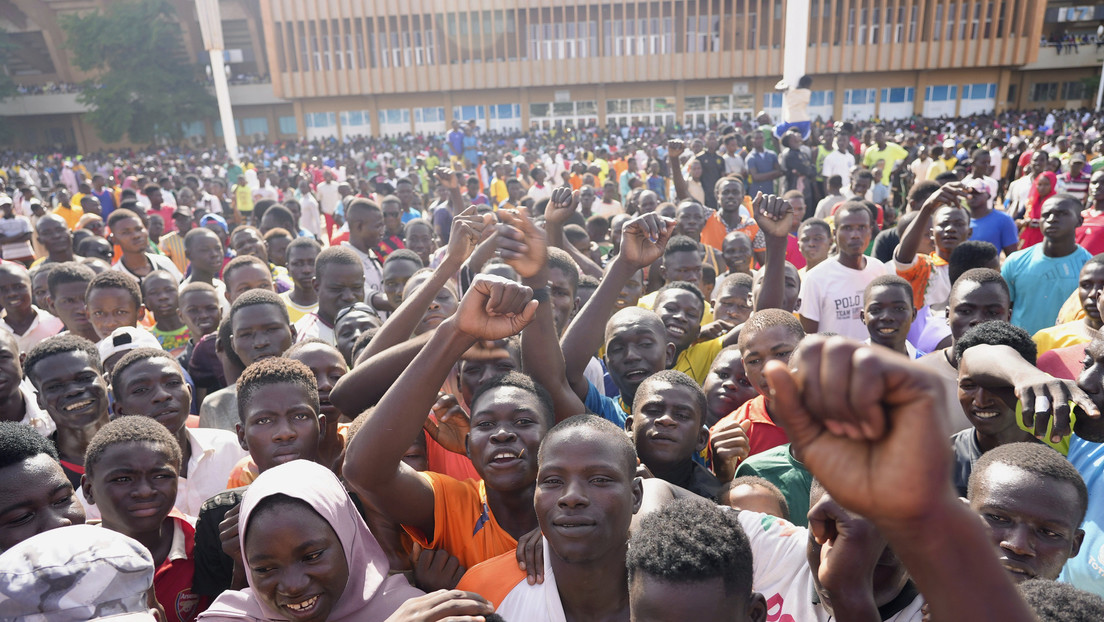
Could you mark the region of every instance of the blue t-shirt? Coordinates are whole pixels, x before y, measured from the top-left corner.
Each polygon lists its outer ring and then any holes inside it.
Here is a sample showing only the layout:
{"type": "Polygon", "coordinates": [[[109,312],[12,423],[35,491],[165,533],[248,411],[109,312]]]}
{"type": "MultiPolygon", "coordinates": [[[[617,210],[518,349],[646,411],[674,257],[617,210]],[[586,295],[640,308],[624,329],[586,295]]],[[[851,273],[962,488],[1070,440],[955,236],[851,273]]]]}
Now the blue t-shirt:
{"type": "Polygon", "coordinates": [[[1018,231],[1013,219],[1005,213],[993,210],[981,219],[971,219],[972,232],[969,239],[990,242],[1000,251],[1006,247],[1018,244],[1018,231]]]}
{"type": "Polygon", "coordinates": [[[588,391],[584,402],[587,409],[599,416],[617,425],[624,429],[627,414],[621,407],[618,400],[602,395],[594,384],[588,381],[588,391]]]}
{"type": "MultiPolygon", "coordinates": [[[[751,179],[750,173],[766,173],[774,171],[778,169],[778,157],[773,151],[765,150],[762,152],[753,152],[748,155],[745,161],[749,174],[748,178],[751,179]]],[[[774,193],[774,180],[770,181],[752,182],[748,183],[748,190],[746,194],[751,197],[755,197],[757,192],[761,192],[765,195],[774,193]]]]}
{"type": "Polygon", "coordinates": [[[1074,252],[1064,257],[1046,257],[1043,252],[1044,242],[1028,248],[1015,252],[1008,256],[1001,269],[1001,274],[1008,284],[1013,305],[1012,324],[1022,328],[1032,335],[1041,330],[1054,325],[1062,305],[1078,285],[1080,268],[1093,256],[1079,245],[1074,252]]]}
{"type": "Polygon", "coordinates": [[[1087,513],[1081,527],[1085,533],[1084,539],[1078,555],[1068,561],[1059,577],[1059,581],[1069,583],[1078,588],[1104,597],[1104,444],[1088,442],[1074,435],[1070,439],[1068,458],[1084,479],[1089,492],[1087,513]]]}

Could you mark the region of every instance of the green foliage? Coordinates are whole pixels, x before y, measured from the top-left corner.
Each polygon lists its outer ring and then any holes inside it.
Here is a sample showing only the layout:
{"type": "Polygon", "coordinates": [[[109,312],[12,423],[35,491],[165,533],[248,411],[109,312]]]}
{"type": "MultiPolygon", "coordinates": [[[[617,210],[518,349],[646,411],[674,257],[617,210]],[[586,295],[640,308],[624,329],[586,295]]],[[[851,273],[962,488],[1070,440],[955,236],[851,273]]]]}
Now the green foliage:
{"type": "Polygon", "coordinates": [[[115,142],[126,136],[134,143],[150,143],[158,139],[180,140],[182,136],[181,124],[211,115],[215,109],[214,99],[204,87],[198,65],[189,62],[184,49],[179,26],[173,19],[173,9],[168,0],[138,0],[112,3],[106,10],[62,16],[61,24],[66,34],[66,46],[72,51],[76,66],[97,76],[83,84],[84,89],[77,100],[93,109],[86,116],[104,141],[115,142]]]}

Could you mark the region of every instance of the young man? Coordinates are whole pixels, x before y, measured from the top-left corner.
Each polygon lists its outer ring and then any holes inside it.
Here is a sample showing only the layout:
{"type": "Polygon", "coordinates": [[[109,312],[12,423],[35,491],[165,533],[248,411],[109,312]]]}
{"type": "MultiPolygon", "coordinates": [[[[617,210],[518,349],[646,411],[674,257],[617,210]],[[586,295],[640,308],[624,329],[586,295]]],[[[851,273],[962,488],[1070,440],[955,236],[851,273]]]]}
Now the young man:
{"type": "Polygon", "coordinates": [[[1006,259],[1000,271],[1010,290],[1012,303],[1012,323],[1033,334],[1054,324],[1061,305],[1077,286],[1080,270],[1092,256],[1075,242],[1076,229],[1081,223],[1080,204],[1073,196],[1061,194],[1047,199],[1042,206],[1041,219],[1043,234],[1043,243],[1014,253],[1006,259]]]}
{"type": "Polygon", "coordinates": [[[35,344],[46,338],[55,335],[63,329],[62,321],[50,313],[35,306],[32,301],[31,280],[27,269],[18,263],[5,261],[0,267],[0,308],[5,314],[0,320],[0,330],[5,331],[15,336],[21,352],[26,352],[35,344]]]}
{"type": "Polygon", "coordinates": [[[314,286],[315,262],[322,249],[320,244],[316,241],[305,237],[299,237],[292,241],[287,247],[287,268],[293,284],[292,289],[279,295],[287,305],[290,318],[293,323],[298,321],[305,315],[316,311],[318,307],[318,294],[314,286]]]}
{"type": "Polygon", "coordinates": [[[25,266],[29,266],[35,258],[35,253],[31,243],[33,229],[28,219],[24,216],[14,214],[12,200],[8,195],[0,193],[0,209],[3,213],[0,217],[0,253],[6,261],[20,262],[25,266]]]}
{"type": "Polygon", "coordinates": [[[223,269],[223,277],[226,285],[225,298],[232,307],[236,299],[246,292],[257,289],[275,292],[275,287],[271,272],[265,262],[258,258],[250,255],[233,258],[223,269]]]}
{"type": "MultiPolygon", "coordinates": [[[[346,217],[349,228],[349,240],[342,244],[355,254],[362,266],[363,286],[364,291],[360,297],[364,299],[364,292],[368,295],[367,302],[377,309],[392,311],[381,291],[382,279],[382,263],[376,251],[384,231],[384,218],[378,205],[367,199],[355,199],[350,203],[346,212],[346,217]]],[[[315,288],[319,287],[316,281],[315,288]]]]}
{"type": "Polygon", "coordinates": [[[479,340],[496,340],[518,333],[533,317],[537,306],[528,287],[482,274],[474,280],[455,314],[442,322],[428,342],[373,409],[366,414],[362,430],[348,444],[343,471],[350,485],[360,494],[372,494],[423,548],[441,548],[458,558],[464,568],[517,548],[517,539],[538,526],[532,503],[536,474],[536,452],[542,438],[555,419],[550,399],[544,390],[524,376],[512,373],[486,384],[472,397],[467,453],[483,481],[461,481],[443,475],[416,472],[400,460],[412,441],[421,432],[427,415],[436,400],[436,394],[424,388],[442,386],[457,359],[479,340]]]}
{"type": "Polygon", "coordinates": [[[78,335],[94,342],[100,340],[89,318],[86,302],[86,292],[89,284],[96,275],[91,268],[77,262],[65,262],[56,265],[49,273],[47,281],[51,311],[62,321],[67,333],[78,335]]]}
{"type": "Polygon", "coordinates": [[[867,168],[873,168],[876,162],[884,162],[883,174],[880,180],[882,184],[889,185],[890,181],[890,176],[897,163],[905,159],[909,156],[908,152],[898,144],[887,141],[885,129],[879,125],[874,132],[874,145],[868,146],[863,156],[863,165],[867,168]]]}
{"type": "MultiPolygon", "coordinates": [[[[216,331],[221,320],[222,311],[220,303],[226,299],[219,295],[215,288],[205,283],[199,282],[184,285],[180,290],[178,297],[179,316],[188,330],[188,340],[183,351],[176,358],[186,371],[195,348],[202,338],[216,331]]],[[[201,404],[205,394],[197,394],[194,399],[201,404]]]]}
{"type": "Polygon", "coordinates": [[[85,522],[84,512],[74,493],[74,487],[60,463],[57,451],[52,443],[26,424],[10,421],[0,421],[0,505],[0,517],[5,517],[0,530],[0,553],[33,536],[53,529],[85,522]]]}
{"type": "Polygon", "coordinates": [[[191,339],[189,329],[180,312],[179,285],[172,275],[165,271],[158,270],[151,273],[143,281],[141,287],[142,297],[148,309],[153,315],[155,325],[149,329],[164,349],[172,354],[174,358],[182,355],[191,339]]]}
{"type": "Polygon", "coordinates": [[[330,402],[330,395],[333,388],[349,370],[345,360],[335,348],[316,340],[298,343],[285,352],[285,358],[302,363],[314,375],[318,396],[321,435],[318,442],[318,462],[340,474],[341,462],[344,456],[345,439],[351,418],[345,416],[330,402]]]}
{"type": "Polygon", "coordinates": [[[913,304],[913,291],[910,283],[897,275],[884,275],[873,279],[864,292],[861,318],[868,331],[867,343],[877,344],[895,351],[915,360],[927,353],[917,351],[907,340],[908,334],[917,312],[913,304]]]}
{"type": "Polygon", "coordinates": [[[945,308],[951,287],[948,271],[948,264],[953,250],[970,237],[970,215],[960,204],[959,200],[970,198],[967,189],[960,184],[951,183],[943,186],[933,192],[922,204],[916,217],[903,232],[900,243],[894,253],[894,264],[897,274],[907,280],[912,285],[916,309],[927,306],[940,313],[945,308]],[[929,236],[934,244],[934,252],[927,254],[920,253],[921,245],[929,236]]]}
{"type": "Polygon", "coordinates": [[[174,507],[188,516],[196,516],[205,500],[225,488],[225,483],[233,467],[244,454],[233,434],[224,430],[186,427],[192,399],[191,390],[185,380],[183,369],[168,352],[145,348],[137,348],[124,355],[115,366],[112,373],[112,385],[116,418],[131,415],[150,417],[162,424],[172,433],[182,452],[182,458],[174,507]]]}
{"type": "Polygon", "coordinates": [[[818,218],[812,218],[801,223],[798,230],[798,239],[799,251],[807,264],[799,270],[799,276],[804,279],[807,273],[815,267],[828,259],[832,243],[832,230],[826,221],[818,218]]]}
{"type": "Polygon", "coordinates": [[[74,260],[74,251],[72,245],[72,233],[64,219],[54,213],[42,215],[35,224],[35,231],[38,242],[46,250],[46,256],[38,259],[34,264],[68,262],[74,260]]]}
{"type": "Polygon", "coordinates": [[[114,271],[108,271],[95,276],[87,287],[86,298],[90,320],[100,340],[108,338],[116,328],[125,326],[136,327],[144,317],[146,309],[144,305],[139,284],[130,274],[114,271]]]}
{"type": "Polygon", "coordinates": [[[765,243],[757,224],[747,213],[745,205],[745,193],[742,181],[738,178],[724,177],[716,182],[716,193],[721,210],[708,218],[701,234],[701,242],[723,252],[725,239],[732,231],[741,231],[750,238],[754,260],[762,264],[765,243]]]}
{"type": "Polygon", "coordinates": [[[402,301],[402,294],[406,284],[414,273],[425,267],[420,257],[414,252],[408,249],[399,249],[390,254],[383,264],[382,277],[382,291],[393,308],[397,309],[402,301]]]}
{"type": "Polygon", "coordinates": [[[183,276],[172,261],[163,255],[157,255],[149,252],[149,234],[139,215],[129,209],[121,208],[116,210],[108,217],[107,224],[110,230],[109,241],[121,248],[122,254],[119,260],[112,265],[114,270],[124,272],[140,282],[145,276],[158,269],[167,271],[179,281],[183,280],[183,276]]]}
{"type": "MultiPolygon", "coordinates": [[[[190,274],[181,282],[182,286],[196,282],[209,284],[216,289],[220,298],[224,297],[226,289],[225,283],[219,277],[223,270],[224,250],[219,236],[209,229],[204,227],[198,227],[189,231],[184,237],[184,254],[190,267],[190,274]]],[[[228,312],[228,301],[224,310],[228,312]]]]}
{"type": "Polygon", "coordinates": [[[294,324],[298,341],[316,337],[331,345],[335,345],[336,341],[334,326],[336,316],[340,310],[364,300],[366,289],[365,275],[361,259],[350,247],[332,247],[324,250],[317,256],[313,284],[318,300],[318,310],[307,314],[294,324]]]}
{"type": "Polygon", "coordinates": [[[715,320],[724,321],[736,326],[745,323],[753,310],[752,300],[753,280],[749,274],[739,273],[731,273],[726,276],[719,278],[714,290],[712,303],[715,320]]]}
{"type": "Polygon", "coordinates": [[[753,256],[751,239],[742,231],[733,231],[726,234],[722,243],[721,251],[727,275],[739,273],[750,274],[752,266],[753,256]]]}
{"type": "Polygon", "coordinates": [[[55,423],[57,430],[51,437],[67,476],[74,487],[79,487],[84,470],[85,451],[91,438],[109,419],[109,402],[98,350],[90,341],[74,335],[58,335],[40,342],[28,353],[24,361],[24,372],[37,391],[39,405],[55,423]]]}
{"type": "Polygon", "coordinates": [[[969,195],[967,201],[970,211],[971,240],[987,241],[1003,251],[1006,257],[1016,251],[1019,245],[1019,239],[1015,221],[1005,212],[993,209],[990,204],[989,187],[984,180],[976,179],[965,186],[969,195]]]}
{"type": "Polygon", "coordinates": [[[234,229],[230,236],[230,247],[239,257],[246,256],[253,256],[260,260],[269,270],[276,288],[277,293],[281,293],[290,289],[292,285],[285,268],[271,263],[264,238],[259,229],[250,225],[243,225],[234,229]]]}
{"type": "Polygon", "coordinates": [[[806,273],[800,293],[800,320],[805,333],[831,332],[858,340],[864,339],[867,333],[861,319],[862,297],[866,287],[874,278],[886,273],[886,267],[876,259],[864,255],[874,229],[874,215],[863,202],[849,201],[841,206],[835,216],[838,255],[825,261],[806,273]]]}
{"type": "Polygon", "coordinates": [[[123,417],[105,425],[88,446],[87,472],[82,479],[82,489],[87,499],[102,509],[104,528],[124,534],[138,541],[150,551],[156,569],[152,590],[170,622],[191,622],[207,605],[209,600],[191,591],[195,568],[194,547],[195,530],[189,519],[173,512],[181,463],[181,451],[172,435],[161,425],[147,417],[123,417]]]}
{"type": "MultiPolygon", "coordinates": [[[[701,285],[703,276],[702,253],[701,246],[693,240],[684,236],[672,236],[664,248],[660,272],[664,286],[677,281],[693,284],[696,288],[701,285]]],[[[640,298],[637,305],[646,309],[655,309],[655,302],[659,292],[654,292],[640,298]]],[[[703,313],[700,319],[700,324],[704,325],[713,321],[713,314],[711,306],[705,305],[703,313]]]]}

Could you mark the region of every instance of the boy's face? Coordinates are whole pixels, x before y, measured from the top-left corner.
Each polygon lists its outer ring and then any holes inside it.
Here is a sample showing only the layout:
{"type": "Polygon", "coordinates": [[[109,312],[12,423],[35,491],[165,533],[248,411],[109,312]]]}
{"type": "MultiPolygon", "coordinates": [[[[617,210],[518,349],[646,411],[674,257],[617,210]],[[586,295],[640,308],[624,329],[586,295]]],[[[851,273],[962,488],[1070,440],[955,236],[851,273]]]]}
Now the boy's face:
{"type": "Polygon", "coordinates": [[[788,364],[790,357],[800,341],[799,337],[786,326],[777,325],[765,328],[754,334],[747,337],[745,342],[742,346],[742,358],[748,379],[761,395],[769,397],[769,389],[762,370],[769,360],[777,360],[788,364]]]}
{"type": "Polygon", "coordinates": [[[86,522],[84,512],[74,493],[73,488],[60,464],[48,454],[43,453],[0,468],[0,553],[33,536],[52,529],[86,522]]]}
{"type": "Polygon", "coordinates": [[[662,267],[665,284],[674,281],[684,281],[699,285],[702,279],[702,257],[697,251],[684,251],[682,252],[675,252],[665,256],[662,261],[662,267]]]}
{"type": "Polygon", "coordinates": [[[1052,198],[1044,202],[1041,213],[1041,224],[1045,238],[1049,240],[1063,240],[1072,239],[1076,229],[1083,222],[1080,213],[1075,208],[1075,203],[1067,200],[1056,198],[1052,198]]]}
{"type": "Polygon", "coordinates": [[[864,209],[860,210],[855,209],[843,213],[836,219],[836,243],[841,256],[856,257],[861,256],[869,244],[872,234],[870,212],[864,209]]]}
{"type": "Polygon", "coordinates": [[[216,275],[221,271],[224,255],[221,242],[217,235],[205,229],[200,229],[203,233],[194,235],[191,241],[186,247],[186,256],[195,271],[216,275]]]}
{"type": "Polygon", "coordinates": [[[31,282],[33,303],[41,309],[50,309],[50,300],[48,284],[48,272],[44,270],[36,273],[31,282]]]}
{"type": "Polygon", "coordinates": [[[37,236],[41,244],[49,253],[57,255],[66,252],[72,245],[72,240],[71,233],[64,222],[60,218],[52,217],[51,218],[42,220],[37,223],[37,236]]]}
{"type": "Polygon", "coordinates": [[[101,512],[104,526],[127,535],[157,533],[174,505],[178,488],[179,464],[173,461],[168,450],[160,444],[146,441],[140,442],[129,441],[109,446],[102,453],[91,474],[86,474],[82,480],[82,489],[88,501],[97,505],[101,512]]]}
{"type": "Polygon", "coordinates": [[[293,344],[294,334],[285,313],[274,304],[264,303],[249,306],[247,310],[239,309],[233,318],[231,343],[235,352],[246,366],[260,360],[274,356],[279,356],[293,344]]]}
{"type": "Polygon", "coordinates": [[[988,523],[990,539],[1012,581],[1018,583],[1035,578],[1056,580],[1067,561],[1079,552],[1085,534],[1079,527],[1080,503],[1073,483],[1036,475],[1014,466],[997,462],[988,466],[979,485],[972,492],[969,505],[988,523]]]}
{"type": "Polygon", "coordinates": [[[382,324],[375,315],[359,310],[347,312],[335,326],[335,344],[340,354],[348,359],[351,359],[351,352],[358,338],[369,329],[378,327],[382,324]]]}
{"type": "Polygon", "coordinates": [[[363,268],[359,265],[331,264],[317,275],[314,285],[318,296],[318,316],[332,323],[338,311],[345,307],[364,301],[364,293],[365,279],[363,268]]]}
{"type": "Polygon", "coordinates": [[[383,291],[390,303],[397,308],[402,301],[402,292],[408,280],[419,268],[415,262],[403,260],[394,260],[385,263],[381,273],[383,291]]]}
{"type": "Polygon", "coordinates": [[[30,312],[32,303],[32,294],[30,278],[26,271],[13,267],[0,268],[0,307],[10,314],[25,314],[30,312]]]}
{"type": "Polygon", "coordinates": [[[971,232],[970,219],[965,210],[957,207],[943,207],[936,211],[933,217],[932,234],[935,246],[947,257],[959,244],[969,239],[971,232]]]}
{"type": "Polygon", "coordinates": [[[436,250],[433,231],[429,227],[419,224],[408,227],[405,233],[404,244],[408,249],[419,255],[425,265],[429,266],[429,256],[436,250]]]}
{"type": "Polygon", "coordinates": [[[149,240],[149,234],[146,228],[138,218],[132,217],[118,219],[111,228],[111,241],[119,245],[123,252],[129,254],[139,254],[147,251],[149,240]]]}
{"type": "Polygon", "coordinates": [[[136,327],[138,322],[144,315],[145,307],[136,303],[130,292],[124,289],[113,287],[91,289],[87,294],[88,312],[93,326],[98,336],[102,339],[106,338],[117,328],[125,326],[136,327]]]}
{"type": "Polygon", "coordinates": [[[753,310],[750,289],[743,285],[739,284],[732,277],[724,280],[721,286],[713,292],[715,296],[713,303],[715,320],[724,320],[736,325],[746,322],[753,310]]]}
{"type": "MultiPolygon", "coordinates": [[[[440,289],[434,299],[427,308],[418,326],[415,330],[415,335],[420,335],[436,327],[443,321],[454,314],[459,304],[459,299],[452,287],[446,286],[440,289]]],[[[424,273],[408,280],[403,293],[403,299],[407,298],[414,294],[425,282],[430,277],[430,273],[424,273]]]]}
{"type": "Polygon", "coordinates": [[[348,371],[348,367],[343,357],[334,348],[319,344],[313,344],[299,350],[292,358],[301,362],[309,368],[315,375],[319,396],[319,412],[326,417],[326,422],[335,433],[341,414],[330,402],[330,394],[334,386],[348,371]]]}
{"type": "Polygon", "coordinates": [[[231,248],[236,252],[238,256],[249,255],[256,257],[267,263],[268,259],[267,249],[262,238],[256,230],[250,229],[244,229],[234,233],[231,240],[231,248]]]}
{"type": "Polygon", "coordinates": [[[708,431],[702,424],[703,413],[698,411],[698,402],[694,392],[687,387],[663,381],[651,380],[641,385],[634,400],[633,413],[628,419],[626,425],[642,462],[651,469],[668,470],[686,462],[708,442],[708,431]]]}
{"type": "Polygon", "coordinates": [[[879,286],[872,289],[860,317],[866,325],[871,342],[893,349],[899,349],[903,347],[913,320],[916,315],[910,293],[905,291],[903,287],[893,286],[879,286]]]}
{"type": "Polygon", "coordinates": [[[178,316],[179,304],[178,285],[172,277],[165,274],[156,274],[151,277],[146,277],[142,283],[143,298],[148,309],[153,312],[155,319],[178,316]]]}
{"type": "Polygon", "coordinates": [[[634,307],[638,304],[639,299],[643,292],[643,282],[644,278],[642,270],[633,274],[622,288],[615,303],[615,309],[620,310],[629,307],[634,307]]]}
{"type": "Polygon", "coordinates": [[[216,292],[195,291],[186,293],[180,296],[178,304],[180,317],[187,326],[193,342],[198,343],[199,338],[216,330],[221,320],[221,311],[216,292]]]}
{"type": "Polygon", "coordinates": [[[982,385],[973,376],[969,367],[964,360],[960,360],[958,371],[958,399],[963,411],[967,418],[981,436],[1007,438],[1007,433],[1014,433],[1018,428],[1015,409],[1017,398],[1011,385],[1000,386],[982,385]]]}
{"type": "Polygon", "coordinates": [[[226,295],[231,305],[242,294],[253,289],[263,289],[275,292],[272,275],[268,268],[258,264],[249,264],[235,268],[226,280],[225,284],[227,289],[226,295]]]}
{"type": "Polygon", "coordinates": [[[287,248],[291,241],[288,237],[279,236],[272,238],[266,242],[269,257],[274,265],[286,267],[287,257],[287,248]]]}
{"type": "Polygon", "coordinates": [[[726,236],[722,243],[722,256],[727,269],[731,273],[739,272],[746,273],[750,273],[753,254],[753,250],[750,241],[746,235],[734,235],[732,236],[726,236]]]}
{"type": "Polygon", "coordinates": [[[0,400],[16,399],[16,395],[20,390],[19,386],[22,379],[22,371],[18,344],[12,333],[5,331],[0,337],[0,400]]]}
{"type": "Polygon", "coordinates": [[[570,322],[578,307],[577,292],[573,292],[571,284],[566,274],[559,267],[549,267],[549,279],[550,299],[553,309],[554,325],[558,334],[562,334],[570,322]]]}
{"type": "Polygon", "coordinates": [[[1104,265],[1097,263],[1087,263],[1082,269],[1079,277],[1078,290],[1078,295],[1084,310],[1090,321],[1095,322],[1098,326],[1101,321],[1101,315],[1098,307],[1098,303],[1104,290],[1104,265]]]}
{"type": "Polygon", "coordinates": [[[294,249],[289,250],[287,256],[287,268],[296,288],[304,290],[313,290],[315,262],[320,251],[310,246],[299,246],[294,249]]]}
{"type": "Polygon", "coordinates": [[[707,402],[707,412],[704,419],[706,425],[710,427],[718,421],[758,395],[756,389],[748,379],[739,350],[735,348],[725,348],[715,359],[703,385],[707,402]]]}
{"type": "Polygon", "coordinates": [[[486,382],[497,376],[520,369],[520,351],[501,342],[486,342],[480,346],[471,348],[460,361],[458,370],[460,394],[465,404],[470,404],[474,392],[486,382]]]}
{"type": "Polygon", "coordinates": [[[683,351],[696,341],[700,331],[700,323],[704,310],[701,300],[691,292],[678,288],[674,288],[661,292],[655,300],[655,311],[665,326],[668,341],[675,344],[678,351],[683,351]]]}
{"type": "Polygon", "coordinates": [[[998,283],[993,282],[981,283],[961,280],[956,283],[949,301],[948,312],[948,323],[955,341],[971,328],[983,322],[996,320],[1011,321],[1011,303],[1008,295],[998,283]]]}
{"type": "Polygon", "coordinates": [[[54,288],[54,292],[51,296],[51,309],[55,315],[61,319],[67,330],[79,334],[87,334],[89,329],[93,329],[90,319],[85,297],[89,282],[77,281],[59,284],[54,288]]]}
{"type": "Polygon", "coordinates": [[[114,410],[118,416],[133,415],[148,416],[158,421],[176,436],[183,428],[189,416],[192,393],[180,367],[175,361],[162,357],[153,357],[136,362],[126,368],[112,380],[120,387],[115,396],[114,410]]]}
{"type": "Polygon", "coordinates": [[[470,428],[468,439],[468,456],[488,487],[501,492],[520,491],[532,485],[537,473],[537,452],[548,428],[548,417],[536,396],[528,391],[515,387],[504,386],[485,391],[471,407],[470,428]]]}
{"type": "Polygon", "coordinates": [[[811,263],[818,263],[824,260],[828,257],[831,245],[831,239],[823,227],[806,225],[801,228],[798,241],[799,245],[799,250],[804,258],[811,263]]]}
{"type": "Polygon", "coordinates": [[[668,367],[675,362],[675,344],[669,342],[662,323],[653,313],[650,318],[643,314],[635,313],[630,309],[616,314],[608,321],[605,359],[611,376],[624,398],[634,396],[639,385],[649,376],[668,367]]]}
{"type": "Polygon", "coordinates": [[[292,383],[281,382],[265,386],[262,390],[256,391],[244,410],[240,412],[241,422],[236,426],[240,445],[249,452],[261,472],[278,465],[298,459],[316,461],[319,441],[323,436],[325,427],[320,418],[317,408],[304,388],[292,383]]]}

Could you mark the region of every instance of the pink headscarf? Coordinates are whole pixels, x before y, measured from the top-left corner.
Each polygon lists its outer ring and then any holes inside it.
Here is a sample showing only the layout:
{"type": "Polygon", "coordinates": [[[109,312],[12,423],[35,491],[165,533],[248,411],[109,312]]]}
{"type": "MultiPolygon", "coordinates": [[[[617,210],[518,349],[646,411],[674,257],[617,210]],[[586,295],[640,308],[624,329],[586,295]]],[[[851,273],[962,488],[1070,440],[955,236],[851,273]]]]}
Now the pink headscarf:
{"type": "MultiPolygon", "coordinates": [[[[388,576],[389,568],[387,557],[358,512],[344,487],[333,473],[319,464],[303,460],[297,460],[270,469],[261,474],[249,487],[242,502],[239,521],[242,558],[247,561],[245,548],[246,534],[252,512],[264,498],[280,494],[304,501],[328,522],[342,543],[349,570],[348,583],[329,617],[327,622],[383,622],[407,600],[424,594],[412,587],[402,575],[388,576]]],[[[247,570],[250,589],[223,592],[198,619],[204,622],[259,622],[287,619],[263,604],[254,593],[251,573],[247,570]]]]}

